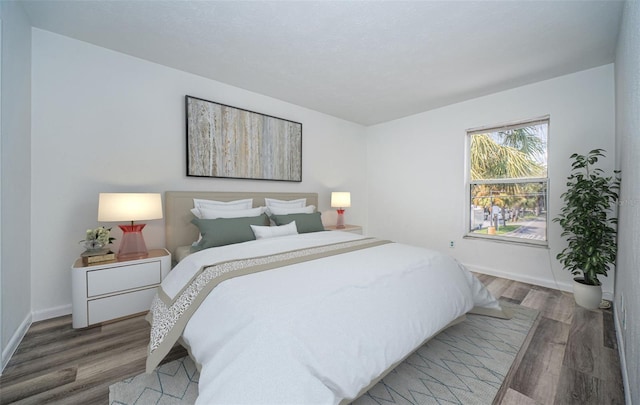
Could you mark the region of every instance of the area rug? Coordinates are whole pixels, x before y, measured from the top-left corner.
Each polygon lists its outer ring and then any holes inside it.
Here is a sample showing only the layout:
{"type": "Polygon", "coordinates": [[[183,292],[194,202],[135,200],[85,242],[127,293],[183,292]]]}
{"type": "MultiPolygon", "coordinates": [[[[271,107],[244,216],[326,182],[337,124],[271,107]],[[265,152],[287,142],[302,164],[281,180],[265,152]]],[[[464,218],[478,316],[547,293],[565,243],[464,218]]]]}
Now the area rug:
{"type": "MultiPolygon", "coordinates": [[[[512,319],[506,320],[476,315],[468,315],[465,321],[442,332],[416,351],[365,394],[355,401],[353,405],[434,404],[452,404],[469,405],[491,404],[536,318],[539,311],[502,301],[503,307],[510,309],[514,315],[512,319]]],[[[199,373],[190,357],[184,357],[161,366],[150,374],[142,374],[109,386],[111,405],[120,405],[174,404],[179,405],[193,404],[197,398],[199,373]]]]}

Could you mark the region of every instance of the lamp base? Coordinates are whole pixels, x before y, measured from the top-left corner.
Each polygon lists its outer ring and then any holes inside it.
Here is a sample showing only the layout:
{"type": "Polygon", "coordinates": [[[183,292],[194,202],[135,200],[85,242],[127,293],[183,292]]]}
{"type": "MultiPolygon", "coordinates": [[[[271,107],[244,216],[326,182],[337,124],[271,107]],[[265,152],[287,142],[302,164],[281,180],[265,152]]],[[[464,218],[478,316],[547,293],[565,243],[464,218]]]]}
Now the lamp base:
{"type": "Polygon", "coordinates": [[[136,225],[119,225],[119,227],[123,232],[123,236],[117,256],[118,260],[128,260],[139,259],[148,257],[148,251],[142,234],[142,230],[146,224],[140,224],[136,225]]]}
{"type": "Polygon", "coordinates": [[[344,214],[345,210],[343,209],[338,209],[337,212],[338,213],[337,217],[337,221],[336,228],[339,229],[343,229],[345,228],[344,219],[344,214]]]}

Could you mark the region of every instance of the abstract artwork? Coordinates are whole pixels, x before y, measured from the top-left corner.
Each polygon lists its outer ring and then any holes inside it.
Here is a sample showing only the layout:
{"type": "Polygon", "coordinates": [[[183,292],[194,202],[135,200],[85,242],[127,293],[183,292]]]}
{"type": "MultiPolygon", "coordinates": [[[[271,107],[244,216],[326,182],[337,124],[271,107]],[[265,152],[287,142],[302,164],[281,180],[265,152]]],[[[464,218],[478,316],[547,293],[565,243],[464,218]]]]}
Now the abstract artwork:
{"type": "Polygon", "coordinates": [[[187,169],[187,176],[270,180],[302,182],[302,124],[295,122],[193,97],[186,96],[187,169]]]}

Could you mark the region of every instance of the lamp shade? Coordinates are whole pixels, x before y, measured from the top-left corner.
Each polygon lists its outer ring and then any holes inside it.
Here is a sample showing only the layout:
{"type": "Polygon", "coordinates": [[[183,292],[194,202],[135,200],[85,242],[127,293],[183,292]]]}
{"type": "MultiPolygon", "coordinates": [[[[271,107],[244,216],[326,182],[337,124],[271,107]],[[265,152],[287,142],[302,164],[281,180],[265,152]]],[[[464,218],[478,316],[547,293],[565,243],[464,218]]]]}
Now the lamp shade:
{"type": "Polygon", "coordinates": [[[163,218],[161,197],[161,193],[99,193],[98,221],[101,222],[135,221],[159,219],[163,218]]]}
{"type": "Polygon", "coordinates": [[[350,192],[332,192],[331,197],[331,207],[336,208],[345,208],[350,207],[351,202],[350,197],[350,192]]]}

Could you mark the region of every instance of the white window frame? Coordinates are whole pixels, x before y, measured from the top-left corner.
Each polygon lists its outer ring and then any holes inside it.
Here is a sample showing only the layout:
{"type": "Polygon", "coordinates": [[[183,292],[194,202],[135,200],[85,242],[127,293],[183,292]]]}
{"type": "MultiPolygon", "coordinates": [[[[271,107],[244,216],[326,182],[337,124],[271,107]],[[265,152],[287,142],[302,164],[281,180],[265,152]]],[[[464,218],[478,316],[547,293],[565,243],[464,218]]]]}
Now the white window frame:
{"type": "Polygon", "coordinates": [[[542,124],[547,124],[547,158],[549,154],[550,115],[540,117],[518,121],[469,129],[466,132],[465,153],[466,157],[465,184],[465,225],[464,238],[485,240],[497,242],[548,248],[549,242],[549,228],[550,220],[549,216],[550,188],[549,190],[550,180],[549,167],[547,166],[547,177],[525,178],[512,178],[473,180],[471,178],[471,137],[476,134],[495,132],[499,132],[542,124]],[[471,196],[472,186],[486,184],[513,184],[516,183],[546,183],[546,210],[545,239],[541,240],[513,237],[507,237],[499,235],[488,235],[473,233],[471,227],[471,196]]]}

